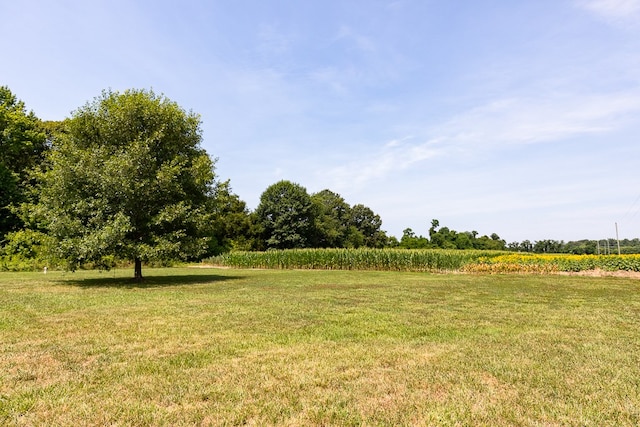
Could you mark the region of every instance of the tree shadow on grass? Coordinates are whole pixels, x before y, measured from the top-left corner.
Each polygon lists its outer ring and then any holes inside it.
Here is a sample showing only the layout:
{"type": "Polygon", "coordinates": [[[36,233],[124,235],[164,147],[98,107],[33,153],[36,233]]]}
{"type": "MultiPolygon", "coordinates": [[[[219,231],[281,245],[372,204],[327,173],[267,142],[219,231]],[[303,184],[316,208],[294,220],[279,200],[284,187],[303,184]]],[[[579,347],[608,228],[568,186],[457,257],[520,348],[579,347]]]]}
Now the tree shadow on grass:
{"type": "Polygon", "coordinates": [[[231,281],[242,279],[242,276],[234,276],[210,274],[190,274],[188,275],[177,275],[147,276],[140,280],[128,277],[114,277],[82,278],[74,279],[73,277],[69,277],[59,282],[83,288],[98,288],[102,287],[111,288],[141,288],[139,289],[202,284],[231,281]]]}

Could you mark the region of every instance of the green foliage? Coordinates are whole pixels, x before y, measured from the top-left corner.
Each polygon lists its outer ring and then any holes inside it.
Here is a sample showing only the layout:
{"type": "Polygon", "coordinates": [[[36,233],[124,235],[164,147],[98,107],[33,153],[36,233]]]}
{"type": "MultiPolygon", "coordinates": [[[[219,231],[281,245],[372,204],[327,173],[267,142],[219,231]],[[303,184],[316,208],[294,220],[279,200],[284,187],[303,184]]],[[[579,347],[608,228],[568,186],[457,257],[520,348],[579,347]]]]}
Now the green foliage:
{"type": "Polygon", "coordinates": [[[312,195],[312,199],[315,209],[315,228],[316,234],[314,244],[315,247],[345,247],[350,234],[351,208],[340,195],[326,189],[312,195]]]}
{"type": "Polygon", "coordinates": [[[440,222],[436,219],[432,219],[429,231],[429,238],[421,236],[417,236],[411,228],[405,229],[401,240],[399,246],[408,249],[430,248],[451,249],[458,249],[465,250],[469,249],[484,250],[505,250],[505,242],[495,232],[489,237],[485,235],[478,237],[477,231],[467,232],[458,232],[447,227],[440,228],[440,222]]]}
{"type": "Polygon", "coordinates": [[[311,198],[306,189],[298,184],[283,180],[267,188],[261,196],[259,205],[256,210],[257,219],[262,231],[262,235],[268,248],[282,249],[297,248],[302,248],[310,246],[314,236],[315,214],[311,198]]]}
{"type": "MultiPolygon", "coordinates": [[[[520,242],[513,242],[508,245],[508,249],[512,251],[523,252],[546,253],[565,253],[581,255],[582,254],[612,254],[617,253],[618,241],[615,239],[589,240],[585,239],[576,241],[571,241],[567,242],[548,239],[532,242],[528,240],[520,242]]],[[[620,254],[640,254],[640,239],[635,238],[633,239],[620,239],[620,254]]]]}
{"type": "Polygon", "coordinates": [[[27,112],[24,103],[16,98],[6,86],[0,86],[0,240],[8,231],[17,230],[24,225],[14,210],[16,206],[27,199],[28,191],[32,184],[29,179],[29,171],[41,162],[42,155],[46,148],[46,137],[41,124],[33,112],[27,112]]]}
{"type": "Polygon", "coordinates": [[[11,171],[4,163],[0,163],[0,238],[9,231],[17,228],[20,223],[19,219],[12,210],[12,205],[20,200],[22,194],[20,190],[18,174],[11,171]]]}
{"type": "Polygon", "coordinates": [[[250,237],[252,224],[251,217],[245,203],[236,194],[232,193],[229,180],[216,184],[211,201],[211,211],[213,212],[212,225],[212,238],[207,255],[215,255],[235,249],[235,250],[250,249],[253,244],[250,237]]]}
{"type": "Polygon", "coordinates": [[[309,196],[306,189],[298,184],[287,181],[281,181],[269,187],[262,195],[260,203],[253,216],[254,230],[249,234],[258,237],[249,247],[257,250],[272,249],[319,248],[356,248],[361,246],[382,248],[388,244],[388,238],[380,228],[382,223],[380,217],[369,208],[361,204],[350,207],[339,194],[326,189],[309,196]]]}
{"type": "Polygon", "coordinates": [[[41,200],[32,207],[31,213],[42,223],[57,242],[56,254],[67,261],[67,268],[72,269],[89,262],[108,267],[103,261],[113,255],[138,261],[143,260],[193,259],[206,252],[210,238],[207,234],[211,218],[209,209],[214,181],[213,162],[201,146],[200,116],[186,112],[169,99],[144,90],[130,90],[123,93],[107,91],[72,114],[47,157],[49,168],[39,174],[41,200]]]}
{"type": "MultiPolygon", "coordinates": [[[[371,248],[383,248],[387,242],[387,235],[381,230],[382,222],[380,216],[376,214],[368,207],[361,204],[357,204],[351,208],[351,224],[362,237],[362,245],[371,248]]],[[[354,248],[360,245],[353,244],[354,248]]]]}
{"type": "Polygon", "coordinates": [[[62,261],[51,256],[52,251],[51,249],[54,244],[53,240],[44,233],[27,229],[12,232],[7,234],[0,255],[0,270],[19,271],[27,271],[40,270],[44,267],[54,268],[60,264],[62,261]]]}
{"type": "Polygon", "coordinates": [[[410,228],[406,228],[408,229],[403,230],[403,235],[400,241],[399,246],[406,249],[422,249],[431,247],[430,243],[428,239],[422,236],[416,236],[415,232],[410,228]]]}

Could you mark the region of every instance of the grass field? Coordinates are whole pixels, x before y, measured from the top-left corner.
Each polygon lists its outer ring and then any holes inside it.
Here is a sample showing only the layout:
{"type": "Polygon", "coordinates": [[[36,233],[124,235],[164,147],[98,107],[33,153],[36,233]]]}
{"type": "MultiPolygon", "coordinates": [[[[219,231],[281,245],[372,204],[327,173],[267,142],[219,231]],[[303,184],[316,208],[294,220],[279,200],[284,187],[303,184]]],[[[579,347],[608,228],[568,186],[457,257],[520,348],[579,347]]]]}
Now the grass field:
{"type": "Polygon", "coordinates": [[[574,425],[579,426],[640,425],[640,280],[630,278],[535,275],[479,275],[382,272],[251,270],[181,268],[145,270],[146,280],[140,284],[130,281],[131,271],[59,273],[0,273],[0,425],[168,425],[574,425]]]}

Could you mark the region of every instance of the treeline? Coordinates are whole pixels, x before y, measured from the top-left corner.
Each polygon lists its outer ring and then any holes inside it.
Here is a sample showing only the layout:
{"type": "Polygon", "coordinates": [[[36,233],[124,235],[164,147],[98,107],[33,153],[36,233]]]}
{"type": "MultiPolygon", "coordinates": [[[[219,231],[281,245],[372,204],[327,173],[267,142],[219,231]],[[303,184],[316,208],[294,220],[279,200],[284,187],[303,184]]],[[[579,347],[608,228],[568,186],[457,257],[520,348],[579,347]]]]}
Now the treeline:
{"type": "Polygon", "coordinates": [[[270,186],[262,193],[258,207],[252,212],[248,211],[244,202],[230,192],[228,181],[218,187],[217,204],[219,210],[217,223],[219,227],[215,236],[216,247],[211,251],[215,255],[231,250],[258,251],[273,249],[340,248],[388,248],[421,249],[431,248],[452,249],[506,250],[506,242],[495,233],[480,236],[478,232],[459,232],[440,226],[437,219],[432,219],[429,237],[418,236],[408,227],[400,240],[382,230],[382,219],[372,209],[362,204],[350,206],[341,195],[328,189],[311,194],[299,184],[284,180],[270,186]]]}
{"type": "MultiPolygon", "coordinates": [[[[57,264],[73,269],[80,266],[109,267],[118,260],[127,259],[136,262],[136,277],[141,277],[141,262],[194,261],[235,250],[258,251],[274,249],[329,248],[372,248],[509,250],[527,252],[617,253],[617,243],[586,241],[564,243],[550,240],[508,244],[496,234],[480,235],[475,231],[459,232],[440,225],[437,219],[432,220],[427,236],[418,235],[410,228],[405,229],[400,240],[382,230],[382,219],[372,209],[362,204],[349,205],[340,194],[327,189],[311,194],[302,185],[289,181],[280,181],[266,188],[256,209],[252,212],[232,189],[229,181],[220,180],[215,174],[215,162],[200,145],[202,139],[199,115],[186,111],[165,97],[146,90],[130,90],[123,93],[106,91],[61,122],[42,121],[6,87],[0,87],[0,269],[18,269],[57,264]]],[[[640,253],[640,242],[635,239],[621,241],[621,253],[640,253]]]]}
{"type": "Polygon", "coordinates": [[[618,242],[616,239],[586,240],[588,239],[567,242],[554,240],[542,240],[532,242],[528,240],[520,242],[512,242],[507,245],[507,250],[520,252],[541,253],[561,253],[576,254],[580,255],[585,254],[598,254],[605,255],[618,253],[618,243],[620,248],[620,254],[640,254],[640,239],[635,238],[633,239],[622,239],[618,242]]]}
{"type": "Polygon", "coordinates": [[[250,211],[243,200],[233,192],[229,181],[220,180],[215,174],[215,163],[200,145],[202,139],[199,115],[184,110],[164,96],[143,90],[132,90],[122,93],[106,91],[62,121],[42,121],[6,87],[0,87],[0,269],[35,268],[44,264],[59,264],[74,269],[80,266],[109,267],[120,258],[135,261],[137,275],[141,275],[140,262],[193,261],[237,249],[255,251],[298,248],[381,248],[389,246],[390,239],[382,229],[380,216],[362,204],[349,205],[340,195],[327,189],[310,195],[302,185],[287,181],[276,182],[265,190],[255,211],[250,211]]]}
{"type": "Polygon", "coordinates": [[[470,231],[458,232],[447,227],[441,227],[438,219],[431,220],[431,226],[428,231],[428,237],[422,236],[417,236],[411,228],[408,228],[403,231],[403,236],[396,246],[401,248],[414,249],[436,248],[445,249],[461,249],[496,250],[504,250],[506,243],[495,232],[489,236],[485,235],[479,236],[478,231],[470,231]]]}
{"type": "Polygon", "coordinates": [[[259,204],[255,211],[249,211],[243,201],[236,195],[231,192],[228,181],[219,185],[216,190],[216,227],[210,253],[214,255],[231,250],[260,251],[271,249],[333,248],[357,248],[361,247],[382,248],[389,245],[389,238],[381,228],[382,224],[381,218],[368,207],[361,204],[351,206],[338,194],[327,189],[311,194],[302,185],[284,180],[270,186],[262,193],[259,204]]]}
{"type": "Polygon", "coordinates": [[[0,239],[3,255],[30,258],[38,257],[50,247],[67,247],[63,257],[70,253],[82,261],[108,265],[110,259],[124,253],[133,258],[160,258],[197,259],[235,250],[261,251],[271,249],[316,248],[413,248],[504,249],[504,241],[496,236],[478,236],[476,232],[458,233],[433,221],[428,239],[415,235],[408,228],[400,240],[382,230],[382,219],[372,209],[362,204],[349,205],[340,194],[327,189],[311,194],[301,184],[282,180],[266,188],[256,209],[250,212],[243,200],[231,190],[231,182],[218,180],[213,171],[214,164],[200,147],[199,117],[186,112],[166,98],[147,91],[107,92],[75,111],[73,116],[60,122],[42,122],[6,87],[0,87],[0,219],[0,239]]]}

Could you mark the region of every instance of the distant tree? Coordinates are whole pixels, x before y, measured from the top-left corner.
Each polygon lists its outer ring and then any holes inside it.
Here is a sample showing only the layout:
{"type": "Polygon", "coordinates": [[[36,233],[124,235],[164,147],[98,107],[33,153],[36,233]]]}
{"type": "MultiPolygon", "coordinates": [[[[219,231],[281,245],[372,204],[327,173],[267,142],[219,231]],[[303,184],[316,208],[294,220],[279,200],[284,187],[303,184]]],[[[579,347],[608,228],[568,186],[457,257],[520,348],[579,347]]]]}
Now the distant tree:
{"type": "Polygon", "coordinates": [[[455,244],[457,249],[473,249],[473,236],[471,233],[467,232],[463,232],[461,233],[457,233],[455,239],[455,244]]]}
{"type": "Polygon", "coordinates": [[[561,253],[564,243],[560,241],[546,239],[544,240],[536,241],[533,246],[533,251],[537,253],[561,253]]]}
{"type": "Polygon", "coordinates": [[[431,227],[429,229],[429,238],[433,238],[432,237],[436,232],[439,227],[439,220],[435,219],[432,219],[431,223],[431,227]]]}
{"type": "Polygon", "coordinates": [[[351,212],[351,224],[357,232],[361,234],[363,238],[363,242],[364,246],[375,248],[381,248],[385,246],[387,241],[386,233],[381,230],[382,222],[380,216],[376,214],[369,208],[361,204],[357,204],[352,207],[351,212]]]}
{"type": "Polygon", "coordinates": [[[24,224],[14,210],[17,205],[27,200],[32,183],[29,178],[29,171],[42,162],[43,155],[46,150],[46,136],[41,122],[33,112],[27,112],[24,103],[16,98],[7,86],[0,86],[0,241],[7,232],[14,231],[22,228],[24,224]]]}
{"type": "Polygon", "coordinates": [[[407,228],[403,230],[403,235],[401,239],[401,241],[408,241],[411,239],[417,238],[416,237],[416,235],[414,231],[410,228],[407,228]]]}
{"type": "Polygon", "coordinates": [[[506,248],[506,241],[502,240],[499,235],[495,233],[492,233],[490,237],[493,242],[492,249],[501,250],[507,249],[506,248]]]}
{"type": "Polygon", "coordinates": [[[123,93],[108,91],[74,112],[46,159],[50,168],[39,174],[41,199],[31,210],[57,241],[58,255],[67,261],[68,268],[74,269],[85,262],[103,265],[110,255],[134,260],[134,277],[142,280],[142,260],[192,259],[207,252],[212,217],[210,206],[214,182],[214,162],[200,145],[202,139],[199,115],[185,111],[167,98],[144,90],[128,90],[123,93]]]}
{"type": "Polygon", "coordinates": [[[533,245],[529,240],[525,240],[521,242],[520,246],[520,250],[524,252],[532,252],[533,250],[533,245]]]}
{"type": "Polygon", "coordinates": [[[520,243],[516,241],[515,241],[507,244],[507,250],[516,252],[519,251],[520,247],[520,243]]]}
{"type": "Polygon", "coordinates": [[[437,231],[433,233],[430,237],[431,245],[438,248],[449,249],[453,249],[457,248],[456,242],[457,238],[457,232],[451,230],[447,227],[442,227],[437,231]]]}
{"type": "MultiPolygon", "coordinates": [[[[621,247],[621,253],[628,254],[636,254],[640,253],[640,238],[635,238],[633,239],[623,239],[620,241],[621,247]]],[[[596,241],[588,241],[587,247],[592,248],[595,254],[597,244],[596,241]]]]}
{"type": "Polygon", "coordinates": [[[397,238],[394,236],[388,236],[388,238],[387,242],[385,246],[389,248],[396,248],[401,247],[401,245],[397,238]]]}
{"type": "Polygon", "coordinates": [[[251,229],[252,225],[250,214],[244,201],[231,191],[230,182],[228,180],[216,184],[213,190],[213,194],[210,200],[211,205],[210,209],[213,213],[212,224],[212,237],[207,255],[216,255],[234,249],[247,250],[252,247],[251,229]]]}
{"type": "Polygon", "coordinates": [[[458,232],[447,227],[440,227],[440,222],[436,219],[432,219],[429,231],[429,239],[430,246],[434,248],[451,249],[473,249],[496,250],[504,250],[506,247],[506,242],[499,237],[496,233],[492,233],[491,237],[485,236],[478,237],[478,232],[474,230],[470,232],[458,232]]]}
{"type": "Polygon", "coordinates": [[[298,184],[284,180],[270,186],[262,193],[259,204],[255,213],[267,248],[284,249],[311,247],[315,231],[315,214],[312,200],[306,189],[298,184]]]}
{"type": "Polygon", "coordinates": [[[487,250],[506,250],[506,242],[498,238],[498,239],[491,238],[485,235],[475,238],[474,245],[474,249],[487,250]]]}
{"type": "Polygon", "coordinates": [[[347,241],[351,217],[351,208],[340,195],[329,190],[325,189],[311,196],[315,211],[315,228],[316,234],[314,240],[313,246],[320,247],[344,247],[347,241]]]}
{"type": "Polygon", "coordinates": [[[411,228],[406,228],[408,229],[403,230],[403,235],[400,240],[399,247],[407,249],[414,249],[429,248],[430,244],[428,239],[422,236],[417,236],[411,228]]]}

